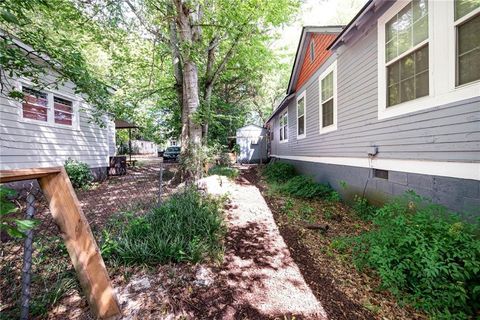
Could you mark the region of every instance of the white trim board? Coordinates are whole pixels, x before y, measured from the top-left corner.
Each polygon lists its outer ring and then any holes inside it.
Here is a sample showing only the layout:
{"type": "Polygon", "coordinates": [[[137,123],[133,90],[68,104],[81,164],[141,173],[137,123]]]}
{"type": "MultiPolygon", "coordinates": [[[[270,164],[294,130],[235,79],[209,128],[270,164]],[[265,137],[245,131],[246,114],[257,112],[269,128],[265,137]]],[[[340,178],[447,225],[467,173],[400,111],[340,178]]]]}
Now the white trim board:
{"type": "Polygon", "coordinates": [[[371,168],[411,173],[450,177],[464,179],[480,180],[480,163],[458,162],[410,160],[392,159],[376,159],[347,157],[324,157],[271,155],[271,157],[284,159],[318,163],[350,166],[367,168],[371,168]]]}

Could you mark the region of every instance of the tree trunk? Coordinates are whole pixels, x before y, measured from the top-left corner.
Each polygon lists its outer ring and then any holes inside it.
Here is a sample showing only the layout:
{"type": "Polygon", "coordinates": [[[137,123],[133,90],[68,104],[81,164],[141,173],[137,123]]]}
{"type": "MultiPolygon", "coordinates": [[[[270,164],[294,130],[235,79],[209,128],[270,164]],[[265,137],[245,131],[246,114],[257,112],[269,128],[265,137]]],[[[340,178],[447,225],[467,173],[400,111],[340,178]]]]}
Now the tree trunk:
{"type": "Polygon", "coordinates": [[[183,175],[186,180],[196,180],[201,176],[202,170],[202,158],[200,153],[202,132],[201,126],[195,121],[194,116],[198,109],[199,105],[199,93],[198,74],[197,67],[193,60],[191,51],[194,43],[200,40],[201,33],[198,27],[192,27],[196,23],[192,13],[193,12],[183,0],[173,0],[177,15],[176,22],[178,26],[179,36],[179,47],[185,49],[181,52],[183,63],[182,68],[183,74],[182,97],[182,132],[181,136],[182,150],[182,158],[183,156],[182,167],[183,175]]]}

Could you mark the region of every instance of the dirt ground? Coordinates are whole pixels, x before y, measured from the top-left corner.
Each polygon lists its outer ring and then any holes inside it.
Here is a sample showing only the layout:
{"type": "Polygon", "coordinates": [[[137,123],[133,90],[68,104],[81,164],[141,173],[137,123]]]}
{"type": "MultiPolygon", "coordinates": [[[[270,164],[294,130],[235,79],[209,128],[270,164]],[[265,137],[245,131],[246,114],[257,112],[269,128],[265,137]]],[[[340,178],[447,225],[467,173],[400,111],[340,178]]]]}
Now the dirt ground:
{"type": "Polygon", "coordinates": [[[415,311],[407,306],[401,307],[395,299],[389,292],[379,289],[380,284],[377,278],[357,271],[346,255],[336,251],[332,244],[336,239],[357,234],[369,228],[368,224],[356,218],[351,209],[342,203],[332,204],[317,200],[296,200],[294,205],[298,212],[304,207],[313,209],[308,218],[311,222],[321,225],[328,225],[329,229],[325,232],[305,228],[303,219],[296,217],[292,218],[285,214],[285,198],[269,193],[266,183],[262,180],[257,167],[251,167],[243,172],[242,177],[260,189],[273,214],[282,236],[287,244],[293,258],[311,289],[326,311],[329,319],[427,319],[426,315],[415,311]]]}
{"type": "MultiPolygon", "coordinates": [[[[172,264],[153,267],[128,267],[107,265],[123,311],[123,319],[351,319],[426,319],[423,315],[399,306],[390,294],[378,289],[379,282],[373,277],[357,272],[346,257],[332,249],[331,243],[338,236],[359,233],[369,226],[354,218],[347,207],[341,204],[332,205],[316,201],[305,203],[295,203],[296,207],[307,205],[314,209],[311,215],[316,222],[328,224],[330,228],[326,234],[317,231],[305,229],[299,221],[289,217],[284,213],[285,199],[271,195],[257,172],[257,167],[243,167],[240,177],[234,183],[223,178],[210,177],[210,186],[204,187],[213,193],[229,194],[230,201],[225,207],[228,229],[225,245],[225,257],[221,264],[172,264]],[[335,213],[326,220],[325,213],[327,209],[335,213]]],[[[93,319],[86,302],[76,288],[52,308],[47,319],[93,319]]]]}

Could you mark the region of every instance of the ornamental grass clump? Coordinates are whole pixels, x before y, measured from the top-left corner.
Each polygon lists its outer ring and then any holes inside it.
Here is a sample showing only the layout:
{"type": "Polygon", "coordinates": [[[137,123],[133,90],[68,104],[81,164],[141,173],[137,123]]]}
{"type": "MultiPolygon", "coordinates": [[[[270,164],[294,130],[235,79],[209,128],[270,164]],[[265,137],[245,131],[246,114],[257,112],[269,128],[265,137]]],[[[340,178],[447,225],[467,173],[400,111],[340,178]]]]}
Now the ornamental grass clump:
{"type": "Polygon", "coordinates": [[[191,188],[174,195],[160,207],[154,209],[144,216],[138,217],[130,216],[123,220],[123,228],[115,224],[104,232],[103,238],[102,251],[106,256],[124,264],[131,264],[152,265],[173,262],[197,262],[207,260],[217,260],[223,255],[223,239],[226,231],[221,206],[223,201],[209,196],[201,195],[195,188],[191,188]]]}
{"type": "Polygon", "coordinates": [[[238,169],[226,166],[220,166],[222,165],[218,166],[215,166],[209,169],[208,172],[209,175],[216,175],[225,176],[231,179],[233,179],[237,178],[239,174],[239,170],[238,169]]]}
{"type": "Polygon", "coordinates": [[[296,176],[296,173],[293,165],[287,163],[279,162],[275,162],[269,164],[264,168],[263,173],[267,181],[275,183],[283,183],[296,176]]]}
{"type": "Polygon", "coordinates": [[[377,210],[372,220],[373,229],[352,240],[354,261],[358,268],[374,270],[380,277],[383,289],[388,289],[400,299],[430,314],[433,318],[466,319],[479,314],[480,308],[480,231],[479,224],[472,224],[465,222],[457,215],[450,213],[444,207],[427,202],[413,193],[409,193],[407,198],[396,200],[377,210]]]}

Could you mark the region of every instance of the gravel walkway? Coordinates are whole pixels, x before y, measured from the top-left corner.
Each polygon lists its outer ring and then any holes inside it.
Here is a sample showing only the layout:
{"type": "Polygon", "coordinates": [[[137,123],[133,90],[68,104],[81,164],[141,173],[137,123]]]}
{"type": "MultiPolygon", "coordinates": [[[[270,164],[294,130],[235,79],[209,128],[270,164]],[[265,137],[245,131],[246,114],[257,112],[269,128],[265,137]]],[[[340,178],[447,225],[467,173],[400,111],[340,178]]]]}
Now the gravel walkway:
{"type": "Polygon", "coordinates": [[[224,262],[219,271],[220,278],[224,278],[223,283],[217,283],[214,290],[210,289],[209,301],[205,301],[206,296],[202,295],[205,311],[205,316],[214,315],[215,319],[236,319],[242,317],[253,319],[293,316],[297,319],[327,319],[325,311],[308,286],[293,259],[276,225],[272,214],[261,194],[257,188],[246,181],[242,183],[234,183],[223,177],[212,176],[202,180],[201,184],[210,194],[223,195],[228,194],[231,204],[231,208],[228,212],[228,226],[227,249],[224,262]]]}

